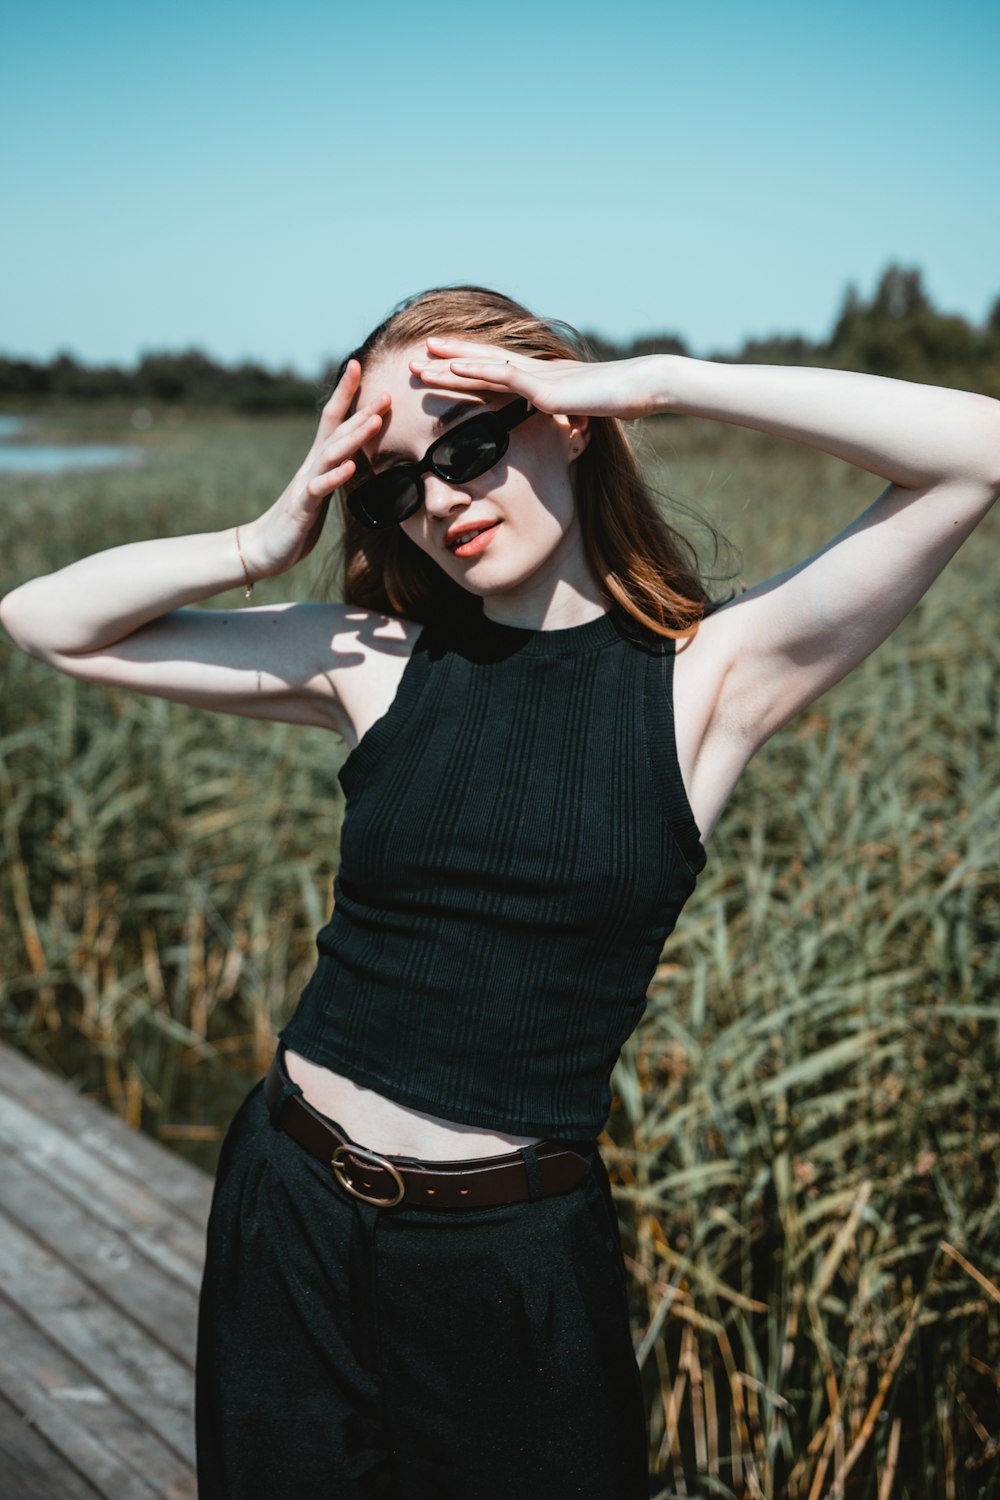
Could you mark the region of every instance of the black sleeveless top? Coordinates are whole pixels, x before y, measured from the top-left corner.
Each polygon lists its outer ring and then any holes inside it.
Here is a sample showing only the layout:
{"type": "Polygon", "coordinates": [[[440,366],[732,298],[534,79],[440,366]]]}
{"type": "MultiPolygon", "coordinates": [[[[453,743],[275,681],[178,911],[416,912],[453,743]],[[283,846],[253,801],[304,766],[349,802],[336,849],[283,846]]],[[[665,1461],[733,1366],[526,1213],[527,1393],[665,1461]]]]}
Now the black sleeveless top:
{"type": "Polygon", "coordinates": [[[281,1037],[289,1048],[409,1107],[480,1128],[549,1137],[589,1138],[601,1132],[610,1108],[609,1074],[639,1018],[662,949],[706,859],[678,769],[672,714],[673,641],[657,637],[615,606],[610,613],[577,627],[537,632],[497,624],[482,616],[453,630],[426,625],[417,641],[389,710],[367,731],[338,774],[346,798],[332,918],[318,934],[319,963],[281,1037]]]}

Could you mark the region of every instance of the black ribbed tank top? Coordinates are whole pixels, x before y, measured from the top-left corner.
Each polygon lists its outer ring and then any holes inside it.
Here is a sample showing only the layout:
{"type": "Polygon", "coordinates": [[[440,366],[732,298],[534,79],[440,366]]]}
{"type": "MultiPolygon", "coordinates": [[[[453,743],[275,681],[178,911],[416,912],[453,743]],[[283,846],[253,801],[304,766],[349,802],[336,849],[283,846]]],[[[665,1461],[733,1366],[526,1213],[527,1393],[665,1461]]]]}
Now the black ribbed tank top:
{"type": "Polygon", "coordinates": [[[345,799],[332,919],[318,934],[319,962],[281,1038],[289,1048],[401,1103],[449,1120],[512,1133],[584,1139],[600,1134],[609,1113],[611,1068],[640,1017],[661,950],[706,860],[679,772],[671,714],[674,643],[646,630],[618,609],[573,628],[533,632],[479,618],[459,631],[428,624],[420,634],[389,709],[365,734],[338,772],[345,799]]]}

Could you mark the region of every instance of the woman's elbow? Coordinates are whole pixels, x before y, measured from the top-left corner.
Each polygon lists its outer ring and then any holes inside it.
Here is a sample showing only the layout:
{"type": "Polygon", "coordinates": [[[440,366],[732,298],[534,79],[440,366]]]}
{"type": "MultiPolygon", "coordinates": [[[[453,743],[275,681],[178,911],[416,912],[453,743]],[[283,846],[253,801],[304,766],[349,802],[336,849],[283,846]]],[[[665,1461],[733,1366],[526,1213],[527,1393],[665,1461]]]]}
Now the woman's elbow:
{"type": "Polygon", "coordinates": [[[0,599],[0,623],[16,647],[26,654],[35,657],[44,658],[45,653],[32,625],[33,610],[28,599],[30,584],[23,584],[10,591],[0,599]]]}
{"type": "Polygon", "coordinates": [[[0,599],[0,623],[13,642],[23,650],[26,649],[22,639],[22,632],[19,621],[18,597],[21,592],[21,588],[15,588],[0,599]]]}
{"type": "Polygon", "coordinates": [[[985,422],[985,439],[982,451],[984,463],[984,476],[991,487],[995,498],[1000,495],[1000,400],[990,397],[983,397],[985,422]]]}

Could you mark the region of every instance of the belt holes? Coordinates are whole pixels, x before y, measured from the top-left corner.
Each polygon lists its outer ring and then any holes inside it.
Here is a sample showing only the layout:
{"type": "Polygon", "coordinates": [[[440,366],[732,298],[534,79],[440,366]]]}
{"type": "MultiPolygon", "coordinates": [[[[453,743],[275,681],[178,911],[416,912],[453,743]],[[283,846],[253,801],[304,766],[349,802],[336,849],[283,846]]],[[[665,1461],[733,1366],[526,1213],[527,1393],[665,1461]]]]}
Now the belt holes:
{"type": "Polygon", "coordinates": [[[466,1189],[460,1189],[460,1195],[465,1196],[469,1193],[470,1189],[464,1188],[466,1189]]]}
{"type": "Polygon", "coordinates": [[[436,1192],[436,1189],[427,1188],[425,1193],[429,1196],[434,1196],[436,1192]]]}

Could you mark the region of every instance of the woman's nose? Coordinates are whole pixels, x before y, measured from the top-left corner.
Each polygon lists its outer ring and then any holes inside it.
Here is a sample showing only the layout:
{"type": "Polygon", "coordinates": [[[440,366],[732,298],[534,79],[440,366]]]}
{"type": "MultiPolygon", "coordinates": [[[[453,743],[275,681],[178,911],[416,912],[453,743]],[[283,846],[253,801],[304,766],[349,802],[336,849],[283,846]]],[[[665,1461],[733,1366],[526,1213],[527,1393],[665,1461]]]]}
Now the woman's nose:
{"type": "Polygon", "coordinates": [[[424,504],[429,513],[437,515],[450,514],[453,510],[462,508],[469,503],[471,496],[459,485],[451,484],[432,473],[424,476],[424,504]]]}

